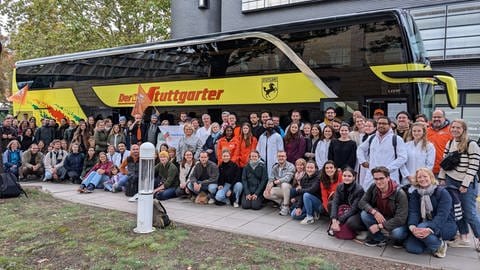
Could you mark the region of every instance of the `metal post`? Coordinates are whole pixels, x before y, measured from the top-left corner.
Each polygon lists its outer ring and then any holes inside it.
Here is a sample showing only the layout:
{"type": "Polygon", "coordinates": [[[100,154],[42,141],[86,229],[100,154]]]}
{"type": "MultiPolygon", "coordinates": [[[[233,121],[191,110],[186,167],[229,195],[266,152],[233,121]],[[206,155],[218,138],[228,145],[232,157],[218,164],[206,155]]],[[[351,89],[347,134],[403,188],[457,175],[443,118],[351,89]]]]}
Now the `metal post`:
{"type": "Polygon", "coordinates": [[[137,212],[137,227],[133,229],[135,233],[149,233],[155,230],[152,226],[153,204],[154,171],[155,148],[152,143],[146,142],[148,143],[143,143],[140,147],[140,155],[139,178],[139,192],[137,212]]]}

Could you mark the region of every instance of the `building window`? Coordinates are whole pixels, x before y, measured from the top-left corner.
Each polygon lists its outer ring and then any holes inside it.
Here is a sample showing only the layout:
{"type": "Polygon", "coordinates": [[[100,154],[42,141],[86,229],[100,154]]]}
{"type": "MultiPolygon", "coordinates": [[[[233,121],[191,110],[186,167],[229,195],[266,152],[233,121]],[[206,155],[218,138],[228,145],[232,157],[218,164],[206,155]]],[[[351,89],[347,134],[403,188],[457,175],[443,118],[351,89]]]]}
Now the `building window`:
{"type": "Polygon", "coordinates": [[[320,0],[242,0],[242,10],[243,12],[248,11],[254,11],[254,10],[270,8],[275,7],[288,5],[307,2],[322,1],[320,0]]]}
{"type": "Polygon", "coordinates": [[[463,59],[476,58],[480,57],[480,0],[471,2],[456,4],[450,4],[438,6],[411,9],[410,12],[415,20],[423,38],[425,47],[431,60],[442,60],[463,59]]]}

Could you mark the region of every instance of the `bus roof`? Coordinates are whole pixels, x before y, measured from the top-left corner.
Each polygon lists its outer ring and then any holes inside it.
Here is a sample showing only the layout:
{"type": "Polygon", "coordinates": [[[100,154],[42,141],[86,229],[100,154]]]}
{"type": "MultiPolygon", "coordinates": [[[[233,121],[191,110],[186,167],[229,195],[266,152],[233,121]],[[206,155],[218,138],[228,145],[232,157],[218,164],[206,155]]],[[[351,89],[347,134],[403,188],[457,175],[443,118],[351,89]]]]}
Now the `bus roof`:
{"type": "Polygon", "coordinates": [[[252,32],[273,32],[278,31],[278,27],[293,28],[300,25],[304,26],[320,22],[327,23],[333,23],[342,20],[351,18],[353,20],[360,18],[368,18],[374,15],[381,16],[395,14],[399,15],[405,11],[399,9],[388,9],[357,13],[335,16],[297,21],[278,25],[274,25],[264,26],[260,28],[252,28],[227,32],[222,32],[198,36],[194,36],[180,39],[175,39],[130,45],[86,51],[38,58],[23,60],[16,62],[16,67],[22,67],[60,62],[99,57],[144,51],[182,46],[186,46],[193,45],[198,43],[213,42],[221,40],[229,36],[234,34],[239,37],[243,34],[251,36],[252,32]]]}

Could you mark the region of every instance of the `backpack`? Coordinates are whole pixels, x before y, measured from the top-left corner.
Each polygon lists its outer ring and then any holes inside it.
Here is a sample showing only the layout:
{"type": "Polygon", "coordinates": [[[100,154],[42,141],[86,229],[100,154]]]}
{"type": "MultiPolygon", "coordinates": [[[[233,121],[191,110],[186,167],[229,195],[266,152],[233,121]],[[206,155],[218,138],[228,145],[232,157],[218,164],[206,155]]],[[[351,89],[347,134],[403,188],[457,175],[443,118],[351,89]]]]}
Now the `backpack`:
{"type": "MultiPolygon", "coordinates": [[[[339,239],[347,240],[351,240],[355,238],[357,234],[346,224],[344,223],[339,225],[340,227],[340,231],[334,231],[334,236],[339,239]]],[[[351,206],[347,204],[343,204],[339,206],[338,207],[338,211],[337,215],[338,217],[342,216],[351,210],[351,206]]]]}
{"type": "Polygon", "coordinates": [[[138,177],[134,176],[129,176],[125,187],[125,194],[126,196],[131,197],[138,193],[138,177]]]}
{"type": "MultiPolygon", "coordinates": [[[[399,135],[394,134],[392,137],[392,145],[394,149],[394,156],[396,160],[397,158],[397,136],[399,135]]],[[[368,151],[368,156],[370,155],[370,151],[371,145],[372,142],[375,137],[375,133],[368,138],[368,146],[369,144],[368,151]]]]}
{"type": "Polygon", "coordinates": [[[1,173],[0,176],[0,198],[11,198],[18,197],[22,194],[21,193],[25,194],[26,197],[28,197],[26,193],[23,189],[19,183],[17,183],[17,179],[15,175],[11,173],[1,173]]]}
{"type": "Polygon", "coordinates": [[[172,223],[168,215],[166,210],[159,200],[155,199],[153,199],[153,216],[152,221],[153,221],[152,225],[157,228],[163,229],[167,227],[172,223]]]}

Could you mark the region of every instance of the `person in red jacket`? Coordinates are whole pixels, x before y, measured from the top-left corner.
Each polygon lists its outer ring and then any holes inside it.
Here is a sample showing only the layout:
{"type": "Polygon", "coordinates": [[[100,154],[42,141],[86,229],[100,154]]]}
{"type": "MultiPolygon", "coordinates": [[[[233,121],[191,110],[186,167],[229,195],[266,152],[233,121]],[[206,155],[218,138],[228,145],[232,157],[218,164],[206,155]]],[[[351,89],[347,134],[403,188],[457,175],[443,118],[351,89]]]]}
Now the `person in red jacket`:
{"type": "Polygon", "coordinates": [[[224,131],[224,136],[217,140],[217,158],[218,164],[219,166],[222,162],[222,154],[224,149],[228,149],[231,154],[232,152],[231,161],[237,163],[237,156],[235,155],[237,147],[238,142],[234,137],[234,131],[233,127],[229,126],[227,126],[224,131]]]}
{"type": "Polygon", "coordinates": [[[323,213],[329,213],[331,206],[331,201],[336,190],[338,184],[342,183],[342,172],[338,169],[336,165],[333,161],[329,160],[324,165],[321,171],[320,176],[320,187],[323,210],[323,213]]]}
{"type": "Polygon", "coordinates": [[[241,168],[245,167],[249,161],[249,156],[252,151],[255,150],[258,142],[256,137],[252,133],[252,126],[248,123],[244,123],[241,128],[241,135],[235,139],[239,142],[237,142],[237,146],[236,151],[234,154],[237,158],[236,164],[241,168]]]}

